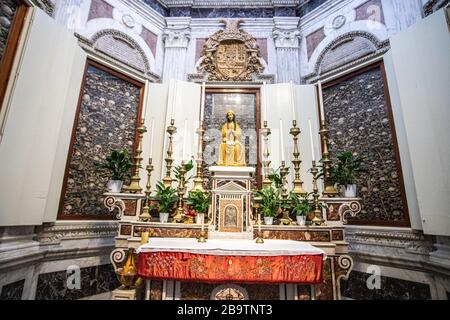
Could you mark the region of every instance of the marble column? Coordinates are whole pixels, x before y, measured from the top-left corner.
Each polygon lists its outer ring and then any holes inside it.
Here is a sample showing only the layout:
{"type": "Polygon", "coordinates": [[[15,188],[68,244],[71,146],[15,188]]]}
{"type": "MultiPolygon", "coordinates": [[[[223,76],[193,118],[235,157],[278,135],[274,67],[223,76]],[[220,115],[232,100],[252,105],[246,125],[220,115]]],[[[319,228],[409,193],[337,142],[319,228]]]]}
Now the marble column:
{"type": "Polygon", "coordinates": [[[297,26],[298,24],[299,18],[287,17],[275,17],[274,20],[275,26],[273,30],[273,36],[276,50],[277,66],[277,83],[284,83],[292,81],[296,84],[300,84],[300,46],[300,32],[297,26]]]}
{"type": "Polygon", "coordinates": [[[178,17],[176,18],[166,18],[167,22],[167,26],[164,32],[163,38],[165,47],[164,63],[163,70],[163,81],[166,82],[172,79],[185,80],[186,76],[186,59],[187,51],[190,39],[190,18],[182,17],[178,17]]]}

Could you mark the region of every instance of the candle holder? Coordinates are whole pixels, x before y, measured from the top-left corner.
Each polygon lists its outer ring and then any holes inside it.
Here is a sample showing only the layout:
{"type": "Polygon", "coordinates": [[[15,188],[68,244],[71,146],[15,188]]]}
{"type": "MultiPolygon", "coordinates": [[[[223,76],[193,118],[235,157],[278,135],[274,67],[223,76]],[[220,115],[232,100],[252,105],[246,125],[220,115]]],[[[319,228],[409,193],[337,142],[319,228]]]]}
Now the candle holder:
{"type": "MultiPolygon", "coordinates": [[[[263,234],[261,230],[261,215],[262,214],[258,213],[258,219],[257,224],[258,224],[257,239],[256,237],[255,243],[259,244],[263,244],[264,242],[263,238],[263,234]]],[[[258,212],[258,209],[256,209],[257,211],[258,212]]]]}
{"type": "Polygon", "coordinates": [[[319,133],[321,137],[322,151],[322,159],[323,171],[324,187],[323,196],[328,197],[335,197],[339,195],[339,192],[335,189],[334,182],[330,178],[330,169],[331,161],[329,157],[328,136],[329,131],[326,126],[325,120],[321,120],[320,130],[319,133]]]}
{"type": "Polygon", "coordinates": [[[184,213],[184,204],[185,184],[185,176],[186,172],[185,168],[184,159],[181,163],[179,171],[180,175],[179,183],[177,188],[178,194],[178,201],[177,208],[173,217],[173,221],[178,222],[182,222],[184,213]]]}
{"type": "Polygon", "coordinates": [[[300,177],[300,169],[301,161],[299,158],[300,152],[299,154],[298,141],[298,136],[301,132],[300,128],[297,127],[297,123],[296,120],[293,120],[293,126],[290,130],[290,133],[293,137],[294,144],[294,148],[293,152],[294,160],[292,160],[293,166],[294,164],[295,177],[293,181],[294,189],[293,187],[293,192],[297,194],[302,196],[307,194],[307,192],[303,189],[302,184],[303,186],[303,182],[300,177]]]}
{"type": "Polygon", "coordinates": [[[171,172],[173,160],[172,156],[173,152],[173,134],[176,133],[177,128],[175,127],[174,123],[174,119],[171,119],[171,121],[170,126],[168,126],[166,131],[169,135],[169,141],[167,151],[167,157],[165,158],[166,164],[166,175],[163,179],[163,182],[166,187],[170,187],[172,184],[171,172]]]}
{"type": "Polygon", "coordinates": [[[315,225],[323,225],[324,221],[322,215],[322,211],[319,204],[319,198],[320,196],[318,191],[317,182],[318,175],[319,171],[316,165],[316,161],[313,160],[312,163],[311,173],[313,177],[313,199],[314,213],[314,217],[311,222],[315,225]]]}
{"type": "Polygon", "coordinates": [[[135,152],[133,166],[133,175],[129,185],[124,187],[124,191],[130,193],[141,193],[142,189],[140,185],[139,169],[140,169],[142,159],[141,155],[142,151],[142,144],[143,134],[147,131],[144,122],[143,118],[140,125],[137,129],[138,135],[138,144],[135,152]]]}
{"type": "Polygon", "coordinates": [[[151,188],[151,173],[154,169],[154,167],[152,164],[152,158],[149,158],[148,163],[146,167],[147,173],[147,181],[145,195],[146,195],[144,203],[144,205],[142,213],[139,217],[140,220],[146,222],[151,220],[149,202],[150,202],[151,188]]]}
{"type": "Polygon", "coordinates": [[[269,155],[270,155],[268,143],[269,135],[271,134],[271,130],[267,126],[267,121],[264,121],[264,128],[261,129],[261,133],[263,136],[263,156],[264,160],[262,162],[264,167],[264,171],[263,182],[262,181],[263,188],[265,187],[269,187],[272,185],[272,181],[269,178],[269,167],[271,162],[269,159],[269,155]]]}
{"type": "Polygon", "coordinates": [[[203,128],[203,121],[200,121],[200,126],[197,130],[197,134],[199,135],[199,140],[198,159],[196,160],[197,164],[197,171],[196,176],[194,180],[194,185],[193,190],[205,192],[203,185],[204,181],[203,176],[203,152],[202,148],[203,144],[203,136],[205,131],[203,128]]]}
{"type": "MultiPolygon", "coordinates": [[[[281,201],[284,206],[288,203],[289,192],[288,194],[288,187],[287,176],[289,173],[289,168],[285,166],[285,161],[282,161],[280,169],[280,174],[282,182],[281,197],[281,201]]],[[[289,217],[289,211],[285,209],[282,209],[283,216],[280,220],[281,224],[286,225],[291,225],[293,220],[289,217]]]]}
{"type": "Polygon", "coordinates": [[[198,240],[199,243],[205,243],[206,241],[206,233],[204,229],[204,221],[205,217],[204,217],[201,224],[201,229],[200,234],[198,240]]]}

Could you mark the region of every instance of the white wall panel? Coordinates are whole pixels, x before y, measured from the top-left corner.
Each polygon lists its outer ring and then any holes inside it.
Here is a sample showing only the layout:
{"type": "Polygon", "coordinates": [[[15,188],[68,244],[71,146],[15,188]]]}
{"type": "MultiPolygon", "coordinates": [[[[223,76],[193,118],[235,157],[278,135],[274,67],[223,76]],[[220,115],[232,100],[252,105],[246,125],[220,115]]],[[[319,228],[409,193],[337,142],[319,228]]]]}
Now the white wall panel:
{"type": "MultiPolygon", "coordinates": [[[[396,112],[396,122],[403,121],[405,130],[405,136],[399,139],[399,143],[407,143],[417,199],[418,208],[422,221],[423,229],[426,234],[443,235],[450,235],[450,170],[447,162],[450,157],[450,145],[447,140],[450,135],[450,58],[450,37],[448,23],[442,9],[391,39],[391,46],[392,64],[388,73],[390,84],[396,80],[398,89],[398,105],[392,107],[402,110],[396,112]],[[395,78],[391,76],[395,72],[395,78]]],[[[415,195],[408,193],[408,201],[415,195]]],[[[414,198],[409,203],[415,204],[414,198]]]]}
{"type": "Polygon", "coordinates": [[[2,203],[0,215],[0,225],[26,225],[41,224],[44,220],[49,221],[55,218],[71,130],[76,106],[85,59],[84,53],[77,45],[76,39],[40,10],[35,10],[28,40],[25,46],[19,73],[13,90],[9,110],[5,124],[4,135],[0,145],[0,203],[2,203]]]}

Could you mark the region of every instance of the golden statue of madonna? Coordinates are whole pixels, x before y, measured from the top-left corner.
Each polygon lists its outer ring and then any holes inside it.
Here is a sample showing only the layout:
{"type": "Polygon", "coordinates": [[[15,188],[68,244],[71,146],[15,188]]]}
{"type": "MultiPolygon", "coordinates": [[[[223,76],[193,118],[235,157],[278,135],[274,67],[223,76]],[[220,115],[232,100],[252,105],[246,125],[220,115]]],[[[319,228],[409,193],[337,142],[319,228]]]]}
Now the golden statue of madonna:
{"type": "Polygon", "coordinates": [[[226,115],[226,122],[223,126],[221,131],[222,135],[222,142],[220,146],[219,155],[218,165],[229,166],[245,166],[245,152],[243,144],[239,140],[242,134],[241,129],[239,125],[236,121],[235,115],[233,111],[228,111],[226,115]]]}

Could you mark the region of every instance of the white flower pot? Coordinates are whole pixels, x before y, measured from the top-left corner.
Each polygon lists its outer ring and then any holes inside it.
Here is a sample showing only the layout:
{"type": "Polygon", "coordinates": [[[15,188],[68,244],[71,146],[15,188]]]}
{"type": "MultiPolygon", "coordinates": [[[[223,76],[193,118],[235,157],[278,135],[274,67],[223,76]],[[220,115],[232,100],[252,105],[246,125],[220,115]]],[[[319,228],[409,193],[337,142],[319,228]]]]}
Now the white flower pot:
{"type": "Polygon", "coordinates": [[[273,223],[273,217],[264,217],[264,223],[267,225],[272,225],[273,223]]]}
{"type": "Polygon", "coordinates": [[[109,180],[107,186],[109,192],[114,193],[120,193],[123,185],[123,181],[119,180],[109,180]]]}
{"type": "Polygon", "coordinates": [[[203,213],[198,213],[196,216],[196,224],[204,224],[204,220],[205,214],[203,213]]]}
{"type": "Polygon", "coordinates": [[[169,214],[170,213],[164,213],[160,212],[159,215],[161,224],[162,223],[166,223],[168,222],[169,214]]]}
{"type": "Polygon", "coordinates": [[[346,185],[345,187],[343,186],[341,187],[342,189],[343,196],[347,198],[355,198],[356,196],[356,184],[351,184],[353,185],[346,185]]]}
{"type": "Polygon", "coordinates": [[[297,224],[301,226],[305,226],[306,222],[306,216],[302,216],[298,215],[296,216],[297,222],[297,224]]]}

